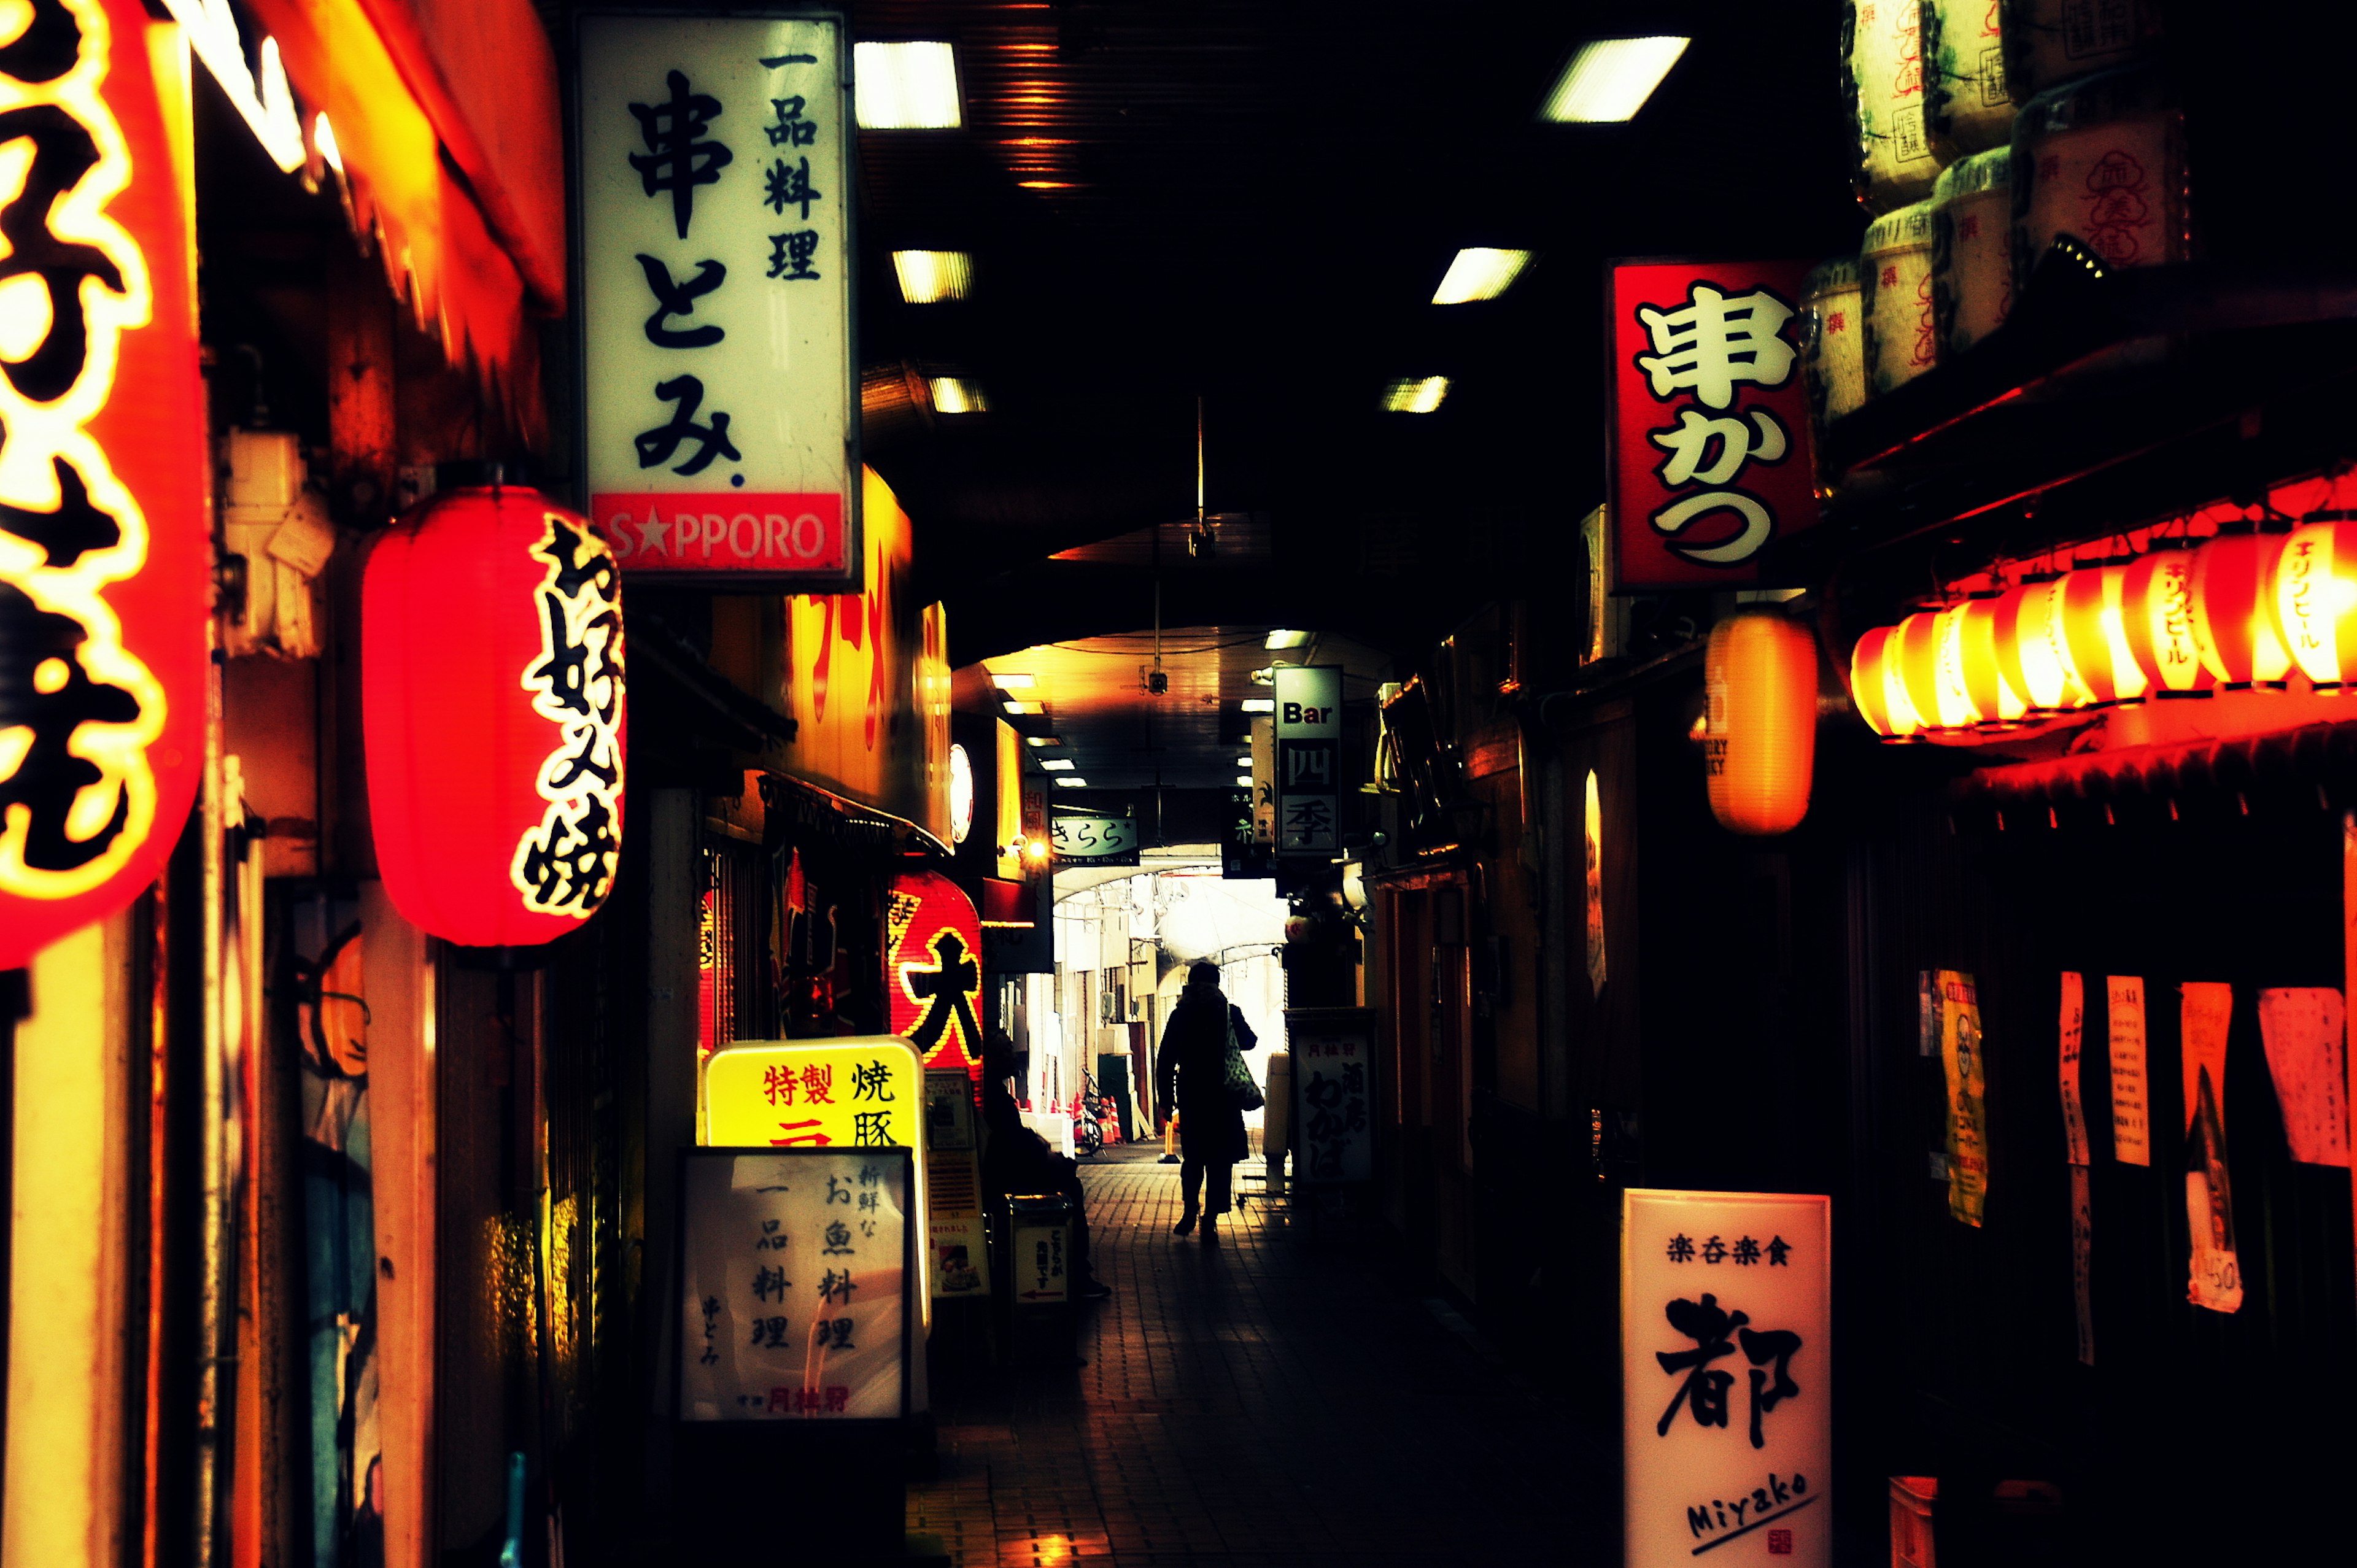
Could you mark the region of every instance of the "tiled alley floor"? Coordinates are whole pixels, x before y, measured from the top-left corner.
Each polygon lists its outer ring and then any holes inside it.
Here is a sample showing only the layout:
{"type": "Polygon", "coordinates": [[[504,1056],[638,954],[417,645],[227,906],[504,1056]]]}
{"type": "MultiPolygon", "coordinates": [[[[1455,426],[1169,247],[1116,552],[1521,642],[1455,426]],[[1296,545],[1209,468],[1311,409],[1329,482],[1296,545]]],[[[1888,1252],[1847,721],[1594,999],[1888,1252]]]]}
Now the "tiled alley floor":
{"type": "Polygon", "coordinates": [[[1169,1234],[1178,1210],[1177,1165],[1159,1165],[1149,1148],[1112,1151],[1082,1165],[1101,1273],[1116,1294],[1084,1314],[1078,1369],[1003,1369],[934,1391],[941,1426],[941,1477],[910,1487],[909,1530],[939,1536],[962,1568],[1083,1563],[1124,1568],[1260,1568],[1353,1564],[1599,1563],[1618,1557],[1611,1475],[1587,1426],[1523,1382],[1445,1306],[1402,1291],[1366,1240],[1303,1245],[1254,1203],[1227,1223],[1216,1251],[1169,1234]]]}

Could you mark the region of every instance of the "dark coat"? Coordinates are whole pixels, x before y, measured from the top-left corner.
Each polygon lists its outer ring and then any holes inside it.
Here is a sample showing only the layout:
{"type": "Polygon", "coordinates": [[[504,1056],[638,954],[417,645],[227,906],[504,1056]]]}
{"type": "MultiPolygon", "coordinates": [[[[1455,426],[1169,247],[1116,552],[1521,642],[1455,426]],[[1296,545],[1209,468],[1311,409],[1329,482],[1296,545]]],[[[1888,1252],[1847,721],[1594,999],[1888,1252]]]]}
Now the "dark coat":
{"type": "Polygon", "coordinates": [[[1241,1014],[1215,985],[1189,984],[1185,988],[1166,1026],[1157,1063],[1157,1094],[1166,1115],[1175,1106],[1180,1114],[1179,1133],[1185,1155],[1190,1161],[1234,1163],[1246,1157],[1248,1143],[1243,1114],[1227,1094],[1225,1077],[1228,1025],[1232,1024],[1239,1050],[1254,1049],[1257,1038],[1241,1014]]]}

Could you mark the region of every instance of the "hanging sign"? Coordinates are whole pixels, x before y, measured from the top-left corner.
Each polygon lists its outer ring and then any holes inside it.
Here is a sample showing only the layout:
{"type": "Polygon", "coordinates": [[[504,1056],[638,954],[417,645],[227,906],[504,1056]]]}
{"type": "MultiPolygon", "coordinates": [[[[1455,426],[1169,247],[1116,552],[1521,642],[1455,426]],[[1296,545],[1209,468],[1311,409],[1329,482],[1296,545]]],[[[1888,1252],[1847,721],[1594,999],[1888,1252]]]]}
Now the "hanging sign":
{"type": "Polygon", "coordinates": [[[2115,1157],[2121,1162],[2144,1165],[2150,1165],[2150,1133],[2148,1112],[2147,1055],[2144,984],[2140,977],[2109,976],[2106,980],[2108,1045],[2115,1157]]]}
{"type": "Polygon", "coordinates": [[[860,571],[858,460],[850,299],[852,184],[847,156],[853,127],[848,55],[840,16],[600,16],[581,19],[578,87],[587,459],[591,510],[630,575],[771,589],[856,586],[860,571]]]}
{"type": "Polygon", "coordinates": [[[1297,1180],[1306,1185],[1327,1185],[1372,1180],[1374,1015],[1370,1008],[1286,1009],[1285,1016],[1296,1105],[1291,1128],[1297,1180]]]}
{"type": "Polygon", "coordinates": [[[2304,1163],[2347,1167],[2350,1162],[2343,997],[2333,988],[2281,988],[2260,991],[2258,1007],[2264,1047],[2278,1101],[2291,1159],[2304,1163]]]}
{"type": "Polygon", "coordinates": [[[1629,1189],[1623,1198],[1622,1299],[1625,1563],[1631,1568],[1669,1568],[1741,1539],[1754,1542],[1715,1561],[1788,1558],[1802,1568],[1826,1568],[1832,1558],[1830,1265],[1829,1201],[1825,1197],[1629,1189]]]}
{"type": "Polygon", "coordinates": [[[151,72],[147,11],[131,0],[52,0],[17,8],[15,38],[0,50],[0,150],[11,162],[0,222],[11,253],[0,281],[5,357],[0,363],[0,967],[17,967],[54,938],[122,908],[157,875],[194,800],[203,761],[210,551],[188,215],[177,169],[188,152],[185,114],[167,113],[151,72]]]}
{"type": "Polygon", "coordinates": [[[977,1081],[981,1076],[984,1044],[979,1018],[982,988],[980,918],[970,897],[947,876],[933,870],[897,875],[888,900],[886,965],[891,1030],[909,1040],[928,1069],[957,1069],[977,1081]]]}
{"type": "Polygon", "coordinates": [[[737,1041],[708,1055],[702,1063],[698,1143],[711,1146],[917,1147],[923,1099],[922,1071],[909,1044],[895,1036],[803,1041],[737,1041]]]}
{"type": "Polygon", "coordinates": [[[538,945],[578,929],[612,893],[623,827],[626,665],[619,575],[612,554],[586,520],[519,486],[478,486],[443,490],[383,532],[369,556],[362,586],[362,713],[372,836],[387,896],[413,925],[462,946],[538,945]]]}
{"type": "Polygon", "coordinates": [[[1139,838],[1135,818],[1090,812],[1056,812],[1050,825],[1051,846],[1056,861],[1074,865],[1119,865],[1138,864],[1139,838]]]}
{"type": "Polygon", "coordinates": [[[2224,1314],[2238,1311],[2244,1297],[2233,1221],[2224,1125],[2225,1058],[2233,1008],[2233,987],[2227,983],[2186,983],[2180,986],[2180,1050],[2187,1141],[2186,1193],[2190,1253],[2188,1299],[2197,1305],[2224,1314]]]}
{"type": "Polygon", "coordinates": [[[1983,1042],[1973,975],[1958,972],[1935,971],[1942,1058],[1947,1105],[1944,1154],[1951,1218],[1977,1228],[1982,1222],[1986,1203],[1987,1177],[1983,1042]]]}
{"type": "Polygon", "coordinates": [[[1278,666],[1275,672],[1275,715],[1274,724],[1277,850],[1280,855],[1331,856],[1339,853],[1342,671],[1340,667],[1278,666]]]}
{"type": "Polygon", "coordinates": [[[1614,528],[1618,590],[1738,585],[1760,580],[1760,553],[1771,542],[1813,525],[1819,514],[1812,485],[1806,392],[1800,369],[1797,306],[1807,264],[1796,262],[1650,262],[1612,266],[1609,290],[1611,320],[1612,481],[1608,514],[1614,528]]]}
{"type": "Polygon", "coordinates": [[[908,1412],[914,1283],[910,1153],[907,1149],[748,1151],[721,1148],[687,1151],[682,1175],[683,1289],[680,1303],[680,1420],[691,1422],[781,1420],[899,1420],[908,1412]]]}

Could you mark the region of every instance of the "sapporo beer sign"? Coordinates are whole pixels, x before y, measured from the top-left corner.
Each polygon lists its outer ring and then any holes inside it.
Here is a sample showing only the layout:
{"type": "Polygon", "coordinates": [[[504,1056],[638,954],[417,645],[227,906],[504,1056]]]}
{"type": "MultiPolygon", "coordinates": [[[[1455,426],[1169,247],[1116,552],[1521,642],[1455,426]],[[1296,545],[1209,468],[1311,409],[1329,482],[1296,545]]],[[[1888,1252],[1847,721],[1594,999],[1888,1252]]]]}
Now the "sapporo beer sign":
{"type": "Polygon", "coordinates": [[[1624,1194],[1622,1283],[1625,1563],[1631,1568],[1667,1568],[1708,1554],[1713,1563],[1788,1558],[1797,1568],[1824,1568],[1832,1562],[1830,1258],[1829,1201],[1822,1196],[1630,1189],[1624,1194]]]}
{"type": "Polygon", "coordinates": [[[580,25],[579,127],[587,446],[592,514],[631,576],[696,580],[732,586],[839,591],[860,577],[856,424],[852,388],[850,101],[844,23],[834,16],[791,17],[587,16],[580,25]]]}
{"type": "Polygon", "coordinates": [[[1611,514],[1616,534],[1619,590],[1737,585],[1759,581],[1760,553],[1771,542],[1813,524],[1818,515],[1808,454],[1807,406],[1799,353],[1798,288],[1807,268],[1798,262],[1651,262],[1612,266],[1609,286],[1613,418],[1611,514]]]}
{"type": "Polygon", "coordinates": [[[209,549],[188,223],[174,166],[188,130],[167,116],[150,70],[149,17],[136,0],[44,0],[12,9],[0,55],[0,225],[8,251],[0,271],[0,967],[16,967],[52,939],[120,908],[156,875],[197,792],[203,745],[209,549]]]}

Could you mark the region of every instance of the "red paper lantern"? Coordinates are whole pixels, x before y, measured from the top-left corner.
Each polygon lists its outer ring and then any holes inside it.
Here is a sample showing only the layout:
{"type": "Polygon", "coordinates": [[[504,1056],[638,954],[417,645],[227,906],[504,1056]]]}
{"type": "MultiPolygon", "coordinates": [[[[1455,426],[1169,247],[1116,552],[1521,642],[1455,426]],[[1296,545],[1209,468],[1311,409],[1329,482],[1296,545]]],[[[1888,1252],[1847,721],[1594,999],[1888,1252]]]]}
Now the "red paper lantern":
{"type": "Polygon", "coordinates": [[[1895,723],[1903,703],[1913,722],[1903,734],[1941,727],[1938,696],[1938,642],[1941,630],[1941,611],[1921,611],[1904,618],[1895,629],[1890,645],[1893,679],[1890,702],[1895,723]]]}
{"type": "Polygon", "coordinates": [[[945,875],[926,869],[895,876],[888,913],[887,975],[892,1032],[909,1039],[928,1069],[962,1069],[979,1082],[984,1047],[979,1019],[982,984],[980,918],[970,897],[945,875]]]}
{"type": "Polygon", "coordinates": [[[2001,675],[2022,696],[2030,715],[2047,714],[2086,705],[2093,699],[2077,679],[2070,660],[2061,621],[2062,578],[2040,576],[2023,583],[1999,597],[1996,618],[1996,651],[2001,675]]]}
{"type": "Polygon", "coordinates": [[[2245,531],[2216,536],[2195,552],[2190,584],[2194,639],[2203,664],[2219,684],[2230,690],[2282,686],[2292,665],[2266,600],[2284,537],[2245,531]]]}
{"type": "Polygon", "coordinates": [[[2152,695],[2208,695],[2216,679],[2204,665],[2195,637],[2191,596],[2192,554],[2182,549],[2157,548],[2126,568],[2122,583],[2123,624],[2126,645],[2152,695]]]}
{"type": "Polygon", "coordinates": [[[2072,676],[2096,706],[2135,701],[2145,696],[2147,682],[2130,649],[2126,637],[2124,591],[2128,566],[2122,563],[2075,569],[2060,579],[2058,599],[2064,652],[2072,676]]]}
{"type": "Polygon", "coordinates": [[[2335,691],[2357,674],[2357,523],[2328,521],[2302,524],[2283,540],[2266,588],[2273,630],[2298,666],[2319,691],[2335,691]]]}
{"type": "Polygon", "coordinates": [[[203,427],[188,222],[172,142],[151,70],[146,9],[135,0],[82,0],[67,10],[34,6],[0,59],[0,100],[23,119],[2,145],[23,159],[10,238],[19,258],[3,312],[20,339],[0,369],[0,420],[7,457],[0,488],[0,968],[17,967],[54,939],[124,908],[159,873],[198,791],[204,756],[210,564],[203,427]]]}
{"type": "Polygon", "coordinates": [[[1975,596],[1958,608],[1957,641],[1963,683],[1979,723],[1986,725],[2013,725],[2025,716],[2028,702],[2008,681],[1999,654],[2000,596],[1975,596]]]}
{"type": "Polygon", "coordinates": [[[1895,739],[1903,733],[1898,726],[1888,690],[1889,655],[1895,627],[1877,627],[1865,633],[1854,647],[1850,669],[1850,682],[1853,703],[1863,721],[1879,736],[1895,739]]]}
{"type": "Polygon", "coordinates": [[[378,542],[366,565],[362,608],[363,712],[370,804],[381,876],[390,899],[412,924],[457,944],[485,947],[538,945],[579,928],[611,894],[622,830],[625,665],[619,574],[611,551],[588,521],[528,488],[493,484],[446,490],[395,522],[378,542]]]}

